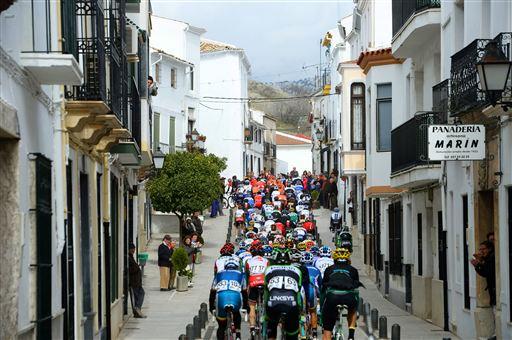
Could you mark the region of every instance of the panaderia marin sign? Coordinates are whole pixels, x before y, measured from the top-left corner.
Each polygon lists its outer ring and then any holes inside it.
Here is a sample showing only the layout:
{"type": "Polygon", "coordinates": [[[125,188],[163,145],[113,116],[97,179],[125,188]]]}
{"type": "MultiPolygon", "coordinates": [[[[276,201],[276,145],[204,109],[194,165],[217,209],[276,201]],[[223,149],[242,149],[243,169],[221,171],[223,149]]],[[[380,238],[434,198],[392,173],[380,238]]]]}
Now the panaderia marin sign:
{"type": "Polygon", "coordinates": [[[428,128],[428,156],[429,160],[435,160],[440,161],[445,160],[480,160],[485,158],[485,129],[484,125],[430,125],[428,128]]]}

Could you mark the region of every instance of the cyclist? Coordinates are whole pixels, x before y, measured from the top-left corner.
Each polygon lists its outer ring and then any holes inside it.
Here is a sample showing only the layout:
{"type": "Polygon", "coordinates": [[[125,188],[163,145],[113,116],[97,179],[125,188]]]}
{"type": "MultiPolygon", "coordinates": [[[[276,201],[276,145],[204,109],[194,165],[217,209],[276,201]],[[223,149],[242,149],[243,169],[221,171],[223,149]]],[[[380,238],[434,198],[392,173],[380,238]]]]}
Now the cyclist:
{"type": "Polygon", "coordinates": [[[218,259],[216,261],[214,267],[214,274],[216,274],[224,270],[225,268],[225,264],[228,260],[233,259],[240,261],[240,259],[234,255],[235,246],[231,243],[227,243],[223,245],[223,246],[220,250],[220,255],[218,259]]]}
{"type": "Polygon", "coordinates": [[[323,277],[325,270],[334,263],[333,259],[331,257],[331,249],[327,246],[325,245],[320,248],[319,253],[319,257],[315,262],[314,264],[316,268],[318,268],[321,273],[322,277],[323,277]]]}
{"type": "Polygon", "coordinates": [[[269,263],[269,262],[266,258],[262,257],[263,253],[263,246],[259,243],[251,245],[250,252],[253,256],[247,260],[245,267],[246,276],[248,284],[249,317],[250,329],[251,336],[253,339],[256,335],[255,331],[256,323],[256,304],[258,303],[263,286],[265,282],[265,271],[269,263]]]}
{"type": "Polygon", "coordinates": [[[241,227],[243,227],[245,222],[245,212],[242,207],[242,204],[238,204],[237,206],[237,210],[235,212],[235,227],[237,228],[237,232],[239,232],[241,227]]]}
{"type": "Polygon", "coordinates": [[[296,339],[299,331],[299,322],[300,314],[303,308],[302,292],[308,293],[309,289],[309,283],[307,270],[303,267],[298,267],[291,264],[290,250],[285,248],[275,248],[273,254],[273,260],[271,265],[267,269],[265,273],[265,298],[267,331],[268,339],[275,339],[277,334],[277,327],[280,321],[283,323],[281,327],[286,339],[296,339]],[[286,314],[284,320],[282,320],[283,314],[286,314]]]}
{"type": "Polygon", "coordinates": [[[312,330],[313,339],[317,339],[317,327],[318,325],[317,310],[316,310],[318,302],[319,291],[322,284],[322,279],[321,275],[320,270],[313,265],[314,257],[312,253],[308,251],[304,251],[306,252],[302,253],[301,262],[306,268],[308,272],[309,284],[309,292],[308,296],[307,305],[308,311],[310,315],[310,326],[312,330]]]}
{"type": "Polygon", "coordinates": [[[342,219],[341,214],[338,207],[336,207],[333,209],[333,213],[331,214],[330,223],[330,229],[333,233],[339,229],[340,227],[341,229],[342,219]]]}
{"type": "Polygon", "coordinates": [[[344,248],[336,248],[333,253],[334,264],[325,270],[322,282],[321,297],[321,301],[323,325],[323,340],[330,340],[332,336],[332,332],[338,316],[338,306],[348,306],[348,313],[347,318],[349,329],[349,334],[348,339],[353,340],[355,332],[357,313],[356,313],[359,297],[358,287],[364,286],[360,283],[357,269],[350,265],[350,252],[344,248]]]}
{"type": "Polygon", "coordinates": [[[241,319],[240,310],[243,298],[241,293],[245,287],[245,281],[243,275],[240,270],[240,262],[233,258],[229,258],[224,264],[224,270],[216,273],[211,287],[209,302],[209,309],[212,314],[216,311],[215,314],[218,324],[217,335],[218,340],[224,340],[227,323],[227,308],[232,307],[233,319],[236,331],[236,340],[241,339],[240,332],[241,319]]]}

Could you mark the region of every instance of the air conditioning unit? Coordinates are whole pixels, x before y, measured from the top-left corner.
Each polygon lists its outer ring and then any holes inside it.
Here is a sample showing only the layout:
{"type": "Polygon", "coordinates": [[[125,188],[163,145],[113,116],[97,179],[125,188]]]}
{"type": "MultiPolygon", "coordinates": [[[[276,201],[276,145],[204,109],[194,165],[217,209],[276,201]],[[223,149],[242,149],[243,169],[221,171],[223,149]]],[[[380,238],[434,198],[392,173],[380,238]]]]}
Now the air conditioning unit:
{"type": "Polygon", "coordinates": [[[137,30],[132,27],[127,25],[126,28],[126,53],[129,55],[136,55],[138,52],[138,43],[137,38],[138,40],[138,34],[137,30]]]}

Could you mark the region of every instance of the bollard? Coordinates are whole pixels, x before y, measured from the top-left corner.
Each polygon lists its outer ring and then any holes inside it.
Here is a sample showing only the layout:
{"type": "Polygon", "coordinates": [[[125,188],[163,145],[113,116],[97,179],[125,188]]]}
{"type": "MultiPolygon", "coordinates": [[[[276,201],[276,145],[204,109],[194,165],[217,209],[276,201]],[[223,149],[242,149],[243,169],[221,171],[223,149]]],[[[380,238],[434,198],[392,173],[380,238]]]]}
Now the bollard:
{"type": "Polygon", "coordinates": [[[179,340],[187,340],[187,338],[185,334],[181,334],[178,339],[179,340]]]}
{"type": "Polygon", "coordinates": [[[198,316],[194,316],[193,320],[194,336],[196,336],[192,339],[200,339],[201,337],[201,329],[200,320],[198,316]]]}
{"type": "Polygon", "coordinates": [[[387,320],[386,316],[380,316],[379,321],[379,338],[382,339],[387,339],[387,320]]]}
{"type": "Polygon", "coordinates": [[[400,326],[397,324],[393,324],[391,330],[391,339],[394,340],[400,340],[400,326]]]}
{"type": "Polygon", "coordinates": [[[203,311],[200,309],[199,308],[197,315],[199,319],[199,325],[201,329],[204,329],[205,328],[204,324],[205,326],[205,321],[203,317],[203,311]]]}
{"type": "Polygon", "coordinates": [[[371,310],[371,322],[372,328],[374,331],[378,329],[379,325],[378,324],[378,314],[379,316],[378,310],[374,308],[374,309],[371,310]]]}
{"type": "Polygon", "coordinates": [[[370,303],[364,303],[363,306],[363,315],[365,323],[368,328],[369,325],[368,318],[370,315],[371,308],[370,303]]]}
{"type": "Polygon", "coordinates": [[[192,324],[188,324],[186,327],[186,339],[189,340],[193,340],[194,338],[194,326],[192,324]]]}
{"type": "Polygon", "coordinates": [[[202,306],[201,307],[199,311],[199,315],[201,320],[201,328],[203,328],[204,329],[208,320],[208,313],[207,308],[205,303],[204,303],[200,305],[202,306]]]}
{"type": "Polygon", "coordinates": [[[363,308],[364,300],[362,297],[360,297],[358,303],[358,314],[361,315],[363,314],[364,310],[363,308]]]}

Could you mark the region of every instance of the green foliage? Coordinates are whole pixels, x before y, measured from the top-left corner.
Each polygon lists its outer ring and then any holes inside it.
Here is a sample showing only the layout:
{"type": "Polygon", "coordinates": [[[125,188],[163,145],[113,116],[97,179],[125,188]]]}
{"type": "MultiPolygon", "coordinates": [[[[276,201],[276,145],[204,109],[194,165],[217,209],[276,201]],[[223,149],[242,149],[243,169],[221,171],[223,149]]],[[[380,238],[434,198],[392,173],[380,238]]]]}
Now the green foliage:
{"type": "Polygon", "coordinates": [[[174,266],[174,267],[180,276],[187,276],[187,271],[186,269],[188,265],[189,260],[188,255],[185,249],[180,247],[175,249],[172,256],[172,262],[174,266]]]}
{"type": "Polygon", "coordinates": [[[311,193],[311,197],[313,201],[317,201],[319,197],[319,192],[317,190],[313,190],[311,193]]]}
{"type": "Polygon", "coordinates": [[[226,168],[226,160],[218,157],[212,154],[206,155],[196,152],[180,152],[166,155],[163,167],[149,182],[147,188],[150,194],[151,200],[153,205],[156,210],[167,213],[171,212],[176,214],[180,219],[186,214],[191,214],[196,211],[200,211],[205,209],[211,204],[214,199],[218,198],[220,193],[219,176],[220,172],[226,168]]]}

